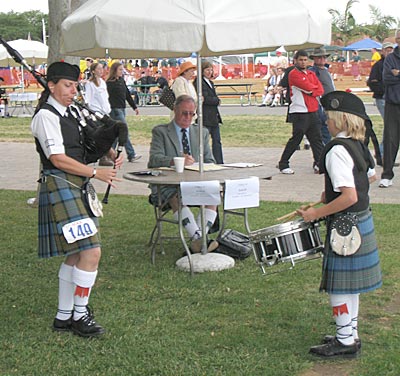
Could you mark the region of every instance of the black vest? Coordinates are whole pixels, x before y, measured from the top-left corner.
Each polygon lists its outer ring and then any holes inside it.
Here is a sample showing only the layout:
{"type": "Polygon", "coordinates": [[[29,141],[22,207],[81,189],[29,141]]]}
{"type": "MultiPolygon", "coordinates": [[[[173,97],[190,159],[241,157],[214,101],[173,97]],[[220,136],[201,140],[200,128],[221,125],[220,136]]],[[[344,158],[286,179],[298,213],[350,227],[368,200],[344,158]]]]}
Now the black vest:
{"type": "MultiPolygon", "coordinates": [[[[81,127],[78,122],[70,114],[68,117],[62,116],[59,113],[54,107],[47,103],[46,103],[40,108],[48,110],[57,115],[60,119],[61,133],[62,133],[64,148],[65,146],[65,154],[81,163],[85,164],[85,159],[84,136],[81,127]]],[[[43,151],[41,147],[40,143],[35,137],[36,148],[40,156],[41,162],[44,169],[54,169],[56,168],[46,156],[43,151]]]]}
{"type": "Polygon", "coordinates": [[[332,183],[326,169],[325,161],[326,159],[326,155],[333,146],[338,145],[343,145],[349,153],[354,162],[353,174],[355,182],[355,187],[358,197],[358,201],[353,205],[346,209],[346,212],[359,212],[365,210],[369,207],[369,198],[368,194],[369,188],[369,182],[367,172],[369,168],[373,168],[375,164],[367,147],[362,142],[347,138],[336,138],[329,142],[325,147],[321,155],[320,172],[325,174],[325,194],[326,202],[328,203],[340,196],[341,192],[335,192],[333,189],[332,183]]]}

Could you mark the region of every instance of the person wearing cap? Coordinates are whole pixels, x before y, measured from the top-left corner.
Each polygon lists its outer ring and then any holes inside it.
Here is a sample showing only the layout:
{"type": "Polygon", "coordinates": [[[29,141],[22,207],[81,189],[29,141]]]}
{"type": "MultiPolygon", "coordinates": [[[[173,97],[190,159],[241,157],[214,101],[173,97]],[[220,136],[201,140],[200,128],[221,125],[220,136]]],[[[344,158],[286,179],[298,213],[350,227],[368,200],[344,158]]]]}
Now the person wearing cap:
{"type": "Polygon", "coordinates": [[[355,357],[360,353],[361,343],[358,332],[359,295],[381,287],[382,279],[372,214],[369,204],[369,184],[376,179],[373,158],[363,141],[365,132],[365,122],[368,118],[362,100],[353,94],[341,91],[334,91],[322,97],[321,102],[326,112],[328,127],[333,139],[325,147],[321,157],[320,169],[325,175],[325,189],[321,196],[321,200],[325,205],[304,210],[299,208],[297,212],[307,222],[317,221],[325,217],[327,232],[324,254],[320,290],[328,293],[336,325],[336,334],[325,336],[321,345],[311,347],[310,353],[323,358],[332,358],[339,357],[348,358],[355,357]],[[333,220],[343,213],[349,213],[356,220],[361,239],[361,247],[351,255],[340,255],[334,252],[330,240],[332,233],[331,225],[333,220]]]}
{"type": "Polygon", "coordinates": [[[378,187],[387,188],[393,184],[392,180],[394,176],[393,168],[395,164],[396,159],[400,143],[400,51],[399,47],[400,43],[400,28],[395,32],[395,41],[397,45],[394,49],[392,53],[386,56],[383,66],[383,80],[385,88],[385,104],[384,121],[383,144],[383,170],[380,182],[378,187]]]}
{"type": "MultiPolygon", "coordinates": [[[[189,61],[184,61],[186,62],[181,63],[178,71],[178,75],[171,86],[171,88],[175,95],[175,99],[182,95],[187,95],[191,96],[194,100],[197,106],[198,99],[196,90],[193,84],[193,79],[195,75],[196,70],[196,66],[189,61]]],[[[171,120],[174,115],[174,111],[171,111],[171,120]]],[[[196,116],[192,119],[195,120],[196,116]]]]}
{"type": "Polygon", "coordinates": [[[116,177],[117,170],[122,164],[123,158],[117,158],[112,148],[109,155],[115,160],[116,169],[106,168],[97,170],[86,163],[86,151],[84,145],[85,135],[77,118],[81,111],[71,104],[77,92],[77,85],[80,74],[80,67],[63,62],[54,62],[47,69],[47,87],[42,94],[31,124],[31,128],[42,165],[40,183],[38,236],[39,242],[39,257],[46,258],[63,255],[65,258],[59,269],[59,296],[57,313],[52,326],[55,331],[71,331],[83,337],[91,337],[103,334],[105,330],[94,321],[93,313],[88,307],[90,293],[96,279],[101,253],[98,218],[86,207],[82,197],[82,188],[89,179],[97,179],[109,184],[121,180],[116,177]]]}
{"type": "MultiPolygon", "coordinates": [[[[331,75],[328,68],[327,58],[330,56],[323,47],[319,47],[314,49],[310,56],[314,63],[314,65],[308,69],[314,72],[321,83],[323,87],[324,91],[323,96],[335,90],[335,86],[331,75]]],[[[318,113],[321,121],[321,130],[322,140],[325,146],[331,139],[327,126],[326,121],[326,116],[324,112],[323,107],[319,105],[318,113]]]]}

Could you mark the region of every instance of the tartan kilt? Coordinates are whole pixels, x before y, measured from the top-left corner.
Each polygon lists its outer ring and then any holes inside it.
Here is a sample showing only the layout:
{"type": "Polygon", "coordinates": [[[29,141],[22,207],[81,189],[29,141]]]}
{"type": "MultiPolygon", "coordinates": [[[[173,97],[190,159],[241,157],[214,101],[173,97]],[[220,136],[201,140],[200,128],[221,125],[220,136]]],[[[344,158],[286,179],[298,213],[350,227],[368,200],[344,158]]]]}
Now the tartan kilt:
{"type": "Polygon", "coordinates": [[[320,287],[320,291],[325,291],[331,294],[356,294],[371,291],[381,287],[382,283],[382,277],[372,214],[370,209],[360,213],[356,213],[359,217],[358,228],[362,237],[361,247],[356,253],[350,256],[340,256],[333,252],[329,244],[329,233],[326,240],[322,269],[322,279],[320,287]]]}
{"type": "MultiPolygon", "coordinates": [[[[80,188],[75,187],[62,179],[67,180],[81,188],[87,178],[69,174],[56,169],[43,171],[43,182],[40,182],[39,209],[38,214],[38,254],[40,258],[47,258],[55,256],[67,256],[85,250],[93,248],[100,247],[100,236],[99,232],[90,237],[71,243],[67,243],[62,230],[63,226],[68,223],[81,219],[90,217],[82,199],[80,188]],[[49,174],[55,175],[63,179],[52,177],[49,174]]],[[[97,217],[91,217],[95,224],[97,229],[99,228],[99,222],[97,217]]]]}

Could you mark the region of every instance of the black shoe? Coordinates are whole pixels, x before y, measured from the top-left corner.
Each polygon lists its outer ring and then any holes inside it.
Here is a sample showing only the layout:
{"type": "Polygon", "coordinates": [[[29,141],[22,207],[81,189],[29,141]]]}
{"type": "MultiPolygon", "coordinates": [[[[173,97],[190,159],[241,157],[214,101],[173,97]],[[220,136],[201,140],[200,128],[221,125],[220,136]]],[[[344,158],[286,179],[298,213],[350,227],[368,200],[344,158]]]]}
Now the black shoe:
{"type": "Polygon", "coordinates": [[[311,347],[309,351],[312,355],[318,356],[322,358],[330,359],[339,357],[346,358],[354,358],[358,356],[359,350],[356,343],[354,343],[351,345],[344,345],[339,342],[336,338],[330,342],[322,345],[316,346],[311,347]]]}
{"type": "MultiPolygon", "coordinates": [[[[336,337],[331,335],[326,335],[323,339],[322,343],[324,344],[329,343],[335,340],[336,337]]],[[[356,344],[358,349],[360,350],[361,348],[361,339],[358,338],[354,340],[356,344]]]]}
{"type": "Polygon", "coordinates": [[[52,327],[54,331],[63,332],[70,331],[71,329],[72,318],[70,318],[66,320],[62,320],[55,318],[53,322],[53,327],[52,327]]]}
{"type": "Polygon", "coordinates": [[[78,321],[72,320],[71,329],[74,333],[79,335],[83,337],[93,337],[101,335],[105,333],[105,329],[98,324],[94,320],[94,315],[87,306],[88,312],[82,317],[78,321]]]}
{"type": "Polygon", "coordinates": [[[304,144],[304,149],[306,150],[310,150],[311,147],[310,144],[304,144]]]}

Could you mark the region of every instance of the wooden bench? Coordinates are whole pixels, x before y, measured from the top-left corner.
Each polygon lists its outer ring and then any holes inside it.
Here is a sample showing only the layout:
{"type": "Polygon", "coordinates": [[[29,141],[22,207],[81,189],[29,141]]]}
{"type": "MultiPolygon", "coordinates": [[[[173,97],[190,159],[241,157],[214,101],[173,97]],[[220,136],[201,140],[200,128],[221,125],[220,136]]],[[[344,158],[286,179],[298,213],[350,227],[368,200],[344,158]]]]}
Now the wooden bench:
{"type": "Polygon", "coordinates": [[[229,92],[219,92],[218,95],[220,97],[238,97],[240,98],[241,106],[245,104],[250,105],[252,105],[252,98],[254,98],[254,104],[258,103],[257,102],[257,97],[258,92],[254,91],[246,92],[240,92],[233,91],[229,92]]]}

